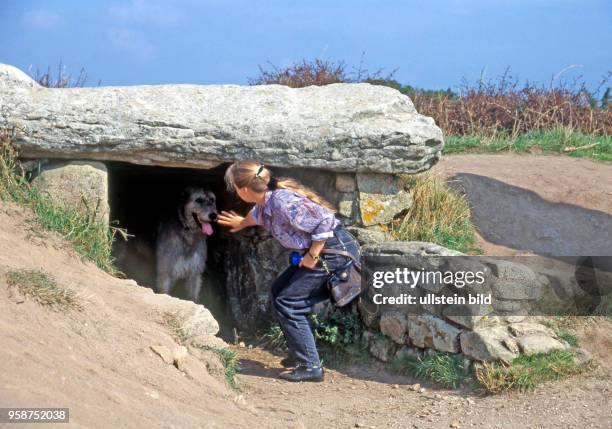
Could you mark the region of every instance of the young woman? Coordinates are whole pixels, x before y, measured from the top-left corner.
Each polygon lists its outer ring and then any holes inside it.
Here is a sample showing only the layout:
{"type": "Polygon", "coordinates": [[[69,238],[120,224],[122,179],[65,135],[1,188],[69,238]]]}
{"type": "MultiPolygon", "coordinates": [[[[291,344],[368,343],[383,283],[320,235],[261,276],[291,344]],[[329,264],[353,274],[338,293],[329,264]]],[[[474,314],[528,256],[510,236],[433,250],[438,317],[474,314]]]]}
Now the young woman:
{"type": "Polygon", "coordinates": [[[336,217],[334,208],[316,193],[294,180],[287,178],[274,178],[269,170],[257,161],[249,160],[234,163],[226,170],[225,179],[228,189],[235,192],[243,201],[256,204],[244,218],[232,211],[222,211],[218,217],[218,224],[230,227],[230,232],[236,232],[250,226],[259,225],[267,230],[286,248],[301,251],[303,257],[298,266],[290,265],[280,274],[271,287],[274,308],[291,355],[280,362],[284,365],[295,369],[281,373],[280,377],[290,381],[323,381],[324,373],[315,344],[315,340],[308,318],[314,304],[329,298],[327,286],[327,270],[332,271],[347,263],[349,258],[342,255],[322,253],[323,248],[346,250],[358,258],[360,253],[359,244],[336,217]]]}

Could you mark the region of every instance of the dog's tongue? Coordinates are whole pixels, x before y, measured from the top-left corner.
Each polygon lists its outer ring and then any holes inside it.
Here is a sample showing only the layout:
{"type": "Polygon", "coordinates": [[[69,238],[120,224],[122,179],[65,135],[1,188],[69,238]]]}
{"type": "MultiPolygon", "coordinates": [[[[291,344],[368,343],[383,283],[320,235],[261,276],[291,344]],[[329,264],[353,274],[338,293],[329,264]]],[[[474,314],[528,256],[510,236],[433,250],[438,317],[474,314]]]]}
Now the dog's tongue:
{"type": "Polygon", "coordinates": [[[213,231],[211,224],[207,222],[202,222],[202,228],[201,228],[203,233],[209,236],[212,235],[213,231]]]}

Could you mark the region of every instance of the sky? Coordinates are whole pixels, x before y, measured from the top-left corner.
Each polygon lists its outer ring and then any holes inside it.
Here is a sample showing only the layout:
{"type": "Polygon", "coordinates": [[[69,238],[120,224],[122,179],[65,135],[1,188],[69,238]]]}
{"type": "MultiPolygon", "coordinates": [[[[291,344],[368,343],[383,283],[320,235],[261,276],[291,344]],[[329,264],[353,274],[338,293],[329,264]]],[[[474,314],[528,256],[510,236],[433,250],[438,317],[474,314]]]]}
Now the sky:
{"type": "Polygon", "coordinates": [[[395,71],[394,76],[400,83],[428,89],[457,89],[463,79],[474,82],[482,75],[486,79],[499,77],[507,67],[518,80],[549,85],[582,77],[593,90],[612,67],[612,0],[357,0],[267,1],[197,0],[57,1],[0,0],[0,62],[10,64],[32,74],[49,66],[56,70],[60,60],[74,76],[84,67],[87,73],[86,86],[184,83],[201,84],[246,84],[258,75],[259,67],[284,67],[305,59],[319,58],[333,62],[344,61],[349,72],[361,67],[370,71],[383,69],[383,74],[395,71]]]}

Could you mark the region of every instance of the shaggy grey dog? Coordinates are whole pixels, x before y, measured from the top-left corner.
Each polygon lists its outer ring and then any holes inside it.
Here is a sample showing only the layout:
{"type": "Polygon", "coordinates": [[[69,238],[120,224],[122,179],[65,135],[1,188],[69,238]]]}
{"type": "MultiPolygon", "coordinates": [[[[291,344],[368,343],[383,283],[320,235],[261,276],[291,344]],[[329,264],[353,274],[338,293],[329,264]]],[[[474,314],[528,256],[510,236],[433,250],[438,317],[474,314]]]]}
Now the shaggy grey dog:
{"type": "Polygon", "coordinates": [[[212,234],[213,230],[211,225],[217,218],[216,199],[214,193],[198,188],[187,188],[184,192],[184,200],[178,208],[175,216],[161,224],[158,231],[156,247],[156,262],[157,270],[156,289],[158,293],[169,293],[178,280],[184,279],[191,300],[197,303],[202,284],[202,275],[206,267],[207,251],[206,237],[212,234]]]}

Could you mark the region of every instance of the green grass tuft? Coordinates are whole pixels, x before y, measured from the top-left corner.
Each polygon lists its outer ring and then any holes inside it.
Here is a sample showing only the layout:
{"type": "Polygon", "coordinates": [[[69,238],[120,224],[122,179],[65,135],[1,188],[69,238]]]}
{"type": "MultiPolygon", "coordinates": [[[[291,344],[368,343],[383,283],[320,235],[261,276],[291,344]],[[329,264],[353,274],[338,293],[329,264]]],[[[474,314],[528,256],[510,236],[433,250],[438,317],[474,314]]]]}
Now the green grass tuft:
{"type": "Polygon", "coordinates": [[[218,355],[225,370],[225,377],[229,385],[232,389],[237,391],[240,390],[236,380],[236,376],[240,368],[239,363],[237,356],[235,352],[227,348],[217,347],[209,347],[211,346],[203,348],[213,352],[218,355]]]}
{"type": "Polygon", "coordinates": [[[439,352],[432,355],[419,358],[407,356],[394,359],[391,363],[391,369],[396,372],[401,374],[414,376],[421,379],[427,379],[448,387],[456,388],[469,379],[469,372],[465,368],[463,360],[460,356],[446,353],[439,352]]]}
{"type": "Polygon", "coordinates": [[[54,278],[42,270],[19,270],[15,271],[9,271],[7,275],[7,280],[9,287],[16,287],[22,295],[26,297],[32,298],[41,305],[48,307],[56,311],[83,310],[76,293],[72,290],[59,286],[54,278]]]}

